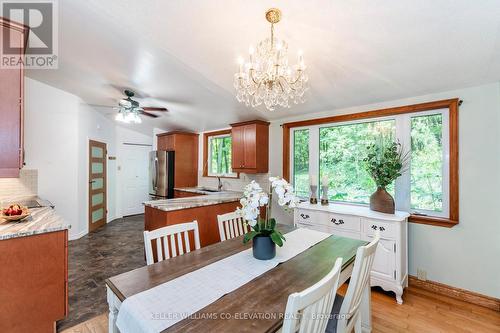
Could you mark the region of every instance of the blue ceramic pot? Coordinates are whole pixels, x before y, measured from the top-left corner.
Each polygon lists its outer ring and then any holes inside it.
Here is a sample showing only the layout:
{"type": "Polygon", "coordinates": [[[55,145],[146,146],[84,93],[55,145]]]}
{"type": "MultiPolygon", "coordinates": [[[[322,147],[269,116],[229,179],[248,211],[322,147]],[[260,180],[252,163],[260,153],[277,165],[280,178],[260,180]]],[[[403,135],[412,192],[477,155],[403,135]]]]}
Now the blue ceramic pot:
{"type": "Polygon", "coordinates": [[[276,255],[276,245],[269,236],[259,235],[253,238],[253,255],[256,259],[263,260],[268,260],[274,258],[276,255]]]}

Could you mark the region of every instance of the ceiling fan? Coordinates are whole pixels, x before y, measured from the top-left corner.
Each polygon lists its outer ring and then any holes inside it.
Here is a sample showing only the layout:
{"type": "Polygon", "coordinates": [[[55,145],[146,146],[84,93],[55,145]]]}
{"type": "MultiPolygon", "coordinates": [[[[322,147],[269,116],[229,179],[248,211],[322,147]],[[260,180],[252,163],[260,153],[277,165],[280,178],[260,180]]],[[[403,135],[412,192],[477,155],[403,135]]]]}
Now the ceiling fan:
{"type": "Polygon", "coordinates": [[[119,101],[119,106],[114,109],[118,109],[118,113],[115,118],[116,120],[124,122],[128,122],[141,123],[142,121],[139,116],[140,115],[149,116],[147,117],[157,118],[158,116],[147,111],[150,111],[168,112],[168,109],[161,107],[144,107],[140,106],[139,102],[133,99],[135,93],[131,90],[127,89],[123,91],[127,98],[124,98],[119,101]]]}

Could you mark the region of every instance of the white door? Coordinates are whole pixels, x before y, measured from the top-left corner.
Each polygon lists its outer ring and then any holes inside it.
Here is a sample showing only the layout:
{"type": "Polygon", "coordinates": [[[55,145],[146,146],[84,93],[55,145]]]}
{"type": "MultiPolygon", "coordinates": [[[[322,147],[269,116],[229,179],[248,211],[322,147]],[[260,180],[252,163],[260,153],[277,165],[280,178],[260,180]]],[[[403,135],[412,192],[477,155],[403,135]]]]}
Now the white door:
{"type": "Polygon", "coordinates": [[[123,182],[121,197],[122,197],[122,212],[124,216],[139,214],[144,213],[143,201],[144,202],[149,200],[148,190],[149,154],[151,147],[147,146],[123,145],[123,157],[121,163],[122,180],[123,182]]]}

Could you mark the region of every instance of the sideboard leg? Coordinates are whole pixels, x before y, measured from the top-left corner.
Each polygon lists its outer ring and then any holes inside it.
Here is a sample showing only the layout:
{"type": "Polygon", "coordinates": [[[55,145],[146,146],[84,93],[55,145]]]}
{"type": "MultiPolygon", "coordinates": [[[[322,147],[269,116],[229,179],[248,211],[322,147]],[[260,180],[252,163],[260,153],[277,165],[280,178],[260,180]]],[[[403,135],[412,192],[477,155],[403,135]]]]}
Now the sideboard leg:
{"type": "Polygon", "coordinates": [[[396,296],[396,300],[399,305],[403,304],[403,300],[402,298],[403,292],[403,288],[402,286],[398,286],[395,291],[396,296]]]}

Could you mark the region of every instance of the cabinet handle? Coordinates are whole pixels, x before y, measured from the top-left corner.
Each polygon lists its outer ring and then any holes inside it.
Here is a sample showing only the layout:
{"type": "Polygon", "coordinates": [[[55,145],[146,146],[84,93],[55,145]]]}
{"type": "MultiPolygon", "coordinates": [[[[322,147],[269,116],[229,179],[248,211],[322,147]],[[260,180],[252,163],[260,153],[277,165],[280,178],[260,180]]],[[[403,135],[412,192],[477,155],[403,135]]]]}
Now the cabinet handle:
{"type": "Polygon", "coordinates": [[[341,218],[338,222],[335,218],[332,218],[331,221],[333,223],[336,225],[340,225],[344,224],[344,222],[341,218]]]}
{"type": "Polygon", "coordinates": [[[302,213],[299,215],[304,219],[308,219],[311,217],[309,215],[302,213]]]}
{"type": "Polygon", "coordinates": [[[370,227],[374,230],[378,230],[377,229],[381,231],[385,231],[386,230],[385,227],[382,226],[378,227],[375,225],[373,225],[370,227]]]}

